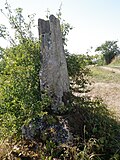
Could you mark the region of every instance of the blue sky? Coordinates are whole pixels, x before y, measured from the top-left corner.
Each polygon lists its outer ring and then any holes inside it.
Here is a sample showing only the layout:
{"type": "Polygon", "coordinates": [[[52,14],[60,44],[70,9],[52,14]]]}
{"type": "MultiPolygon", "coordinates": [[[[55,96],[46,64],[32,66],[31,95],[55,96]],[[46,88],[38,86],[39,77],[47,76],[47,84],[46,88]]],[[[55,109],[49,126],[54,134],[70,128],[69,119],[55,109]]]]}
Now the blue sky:
{"type": "MultiPolygon", "coordinates": [[[[64,19],[74,27],[74,29],[70,32],[69,36],[68,49],[71,53],[85,53],[92,45],[93,49],[93,50],[98,46],[105,42],[107,40],[118,40],[119,42],[118,44],[120,48],[120,22],[119,18],[120,12],[120,0],[61,0],[12,0],[8,0],[8,3],[10,3],[13,9],[19,7],[23,8],[24,14],[26,16],[29,14],[36,13],[35,23],[37,24],[37,19],[40,18],[45,18],[47,9],[49,9],[52,14],[56,14],[61,3],[62,1],[62,9],[63,19],[64,19]]],[[[0,23],[7,24],[6,20],[0,15],[0,23]]],[[[0,0],[0,8],[4,7],[5,0],[0,0]]],[[[35,33],[37,37],[37,30],[36,29],[35,33]]],[[[2,45],[2,41],[0,41],[1,43],[2,45]]]]}

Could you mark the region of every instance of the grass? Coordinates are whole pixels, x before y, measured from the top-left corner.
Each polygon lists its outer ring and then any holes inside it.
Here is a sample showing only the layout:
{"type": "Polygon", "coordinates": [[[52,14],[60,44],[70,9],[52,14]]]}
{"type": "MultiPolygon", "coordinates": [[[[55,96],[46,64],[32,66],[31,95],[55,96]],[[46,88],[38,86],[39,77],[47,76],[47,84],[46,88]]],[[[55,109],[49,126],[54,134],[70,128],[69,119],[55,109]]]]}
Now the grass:
{"type": "Polygon", "coordinates": [[[101,68],[100,66],[95,66],[90,68],[91,69],[91,74],[92,74],[92,76],[93,77],[92,80],[94,80],[95,82],[104,82],[104,83],[117,83],[120,84],[120,74],[116,73],[116,72],[114,72],[114,69],[117,69],[118,71],[120,70],[120,56],[115,57],[115,59],[109,65],[106,66],[105,67],[108,67],[111,68],[111,71],[110,70],[106,70],[102,68],[102,67],[104,67],[103,65],[101,68]],[[113,69],[113,70],[112,70],[113,69]]]}
{"type": "MultiPolygon", "coordinates": [[[[107,106],[109,109],[114,111],[114,108],[119,114],[119,98],[120,92],[119,88],[120,82],[120,73],[116,72],[115,73],[115,69],[120,70],[120,58],[115,60],[109,65],[107,66],[97,66],[91,67],[92,80],[96,83],[102,84],[98,86],[101,88],[94,88],[92,93],[97,94],[95,95],[100,95],[105,100],[106,98],[107,106]],[[106,68],[103,67],[108,67],[108,71],[106,68]]],[[[111,160],[112,159],[119,160],[120,158],[120,143],[118,144],[119,148],[117,153],[117,150],[115,154],[114,153],[114,158],[109,159],[111,160]]],[[[115,130],[119,130],[120,132],[120,128],[115,125],[116,124],[111,123],[111,124],[114,129],[115,130]]],[[[116,118],[116,121],[119,120],[117,116],[116,118]]],[[[114,149],[115,145],[113,142],[113,147],[114,149]]],[[[115,141],[115,137],[113,135],[114,139],[115,141]]],[[[107,145],[109,146],[111,142],[107,145]]],[[[114,117],[114,116],[115,115],[111,116],[114,117]]],[[[104,117],[103,120],[104,122],[104,117]]],[[[112,136],[112,131],[111,134],[112,136]]],[[[119,124],[119,121],[118,122],[119,124]]],[[[109,130],[109,127],[108,128],[109,130]]],[[[109,131],[108,132],[109,134],[109,131]]]]}
{"type": "Polygon", "coordinates": [[[116,73],[112,71],[109,71],[99,67],[100,66],[96,66],[91,68],[92,80],[96,82],[112,83],[116,83],[120,84],[120,74],[116,73]]]}
{"type": "Polygon", "coordinates": [[[94,96],[92,95],[100,97],[103,99],[104,103],[106,103],[108,108],[112,111],[117,115],[117,119],[120,119],[120,105],[119,101],[120,97],[120,72],[117,68],[117,72],[115,72],[115,69],[110,69],[114,67],[108,67],[109,70],[106,69],[107,66],[106,65],[104,69],[104,66],[96,66],[91,68],[92,76],[92,80],[94,83],[93,82],[91,93],[90,91],[89,95],[94,96]]]}

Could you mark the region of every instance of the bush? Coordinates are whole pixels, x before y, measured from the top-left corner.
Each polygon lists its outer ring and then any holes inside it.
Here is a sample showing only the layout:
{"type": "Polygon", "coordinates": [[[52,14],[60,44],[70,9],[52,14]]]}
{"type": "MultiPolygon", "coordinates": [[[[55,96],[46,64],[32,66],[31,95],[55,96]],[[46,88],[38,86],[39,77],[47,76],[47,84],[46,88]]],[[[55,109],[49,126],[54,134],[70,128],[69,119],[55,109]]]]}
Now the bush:
{"type": "Polygon", "coordinates": [[[88,65],[89,61],[86,57],[87,56],[82,55],[68,54],[66,57],[68,69],[69,79],[70,77],[70,83],[71,89],[73,92],[82,93],[89,91],[87,89],[87,85],[91,83],[89,82],[88,78],[88,75],[90,75],[90,71],[86,66],[88,65]]]}
{"type": "Polygon", "coordinates": [[[49,102],[49,100],[46,96],[43,101],[41,101],[40,92],[39,72],[40,70],[40,41],[35,38],[32,32],[32,29],[34,25],[34,15],[28,15],[28,24],[25,20],[22,14],[22,9],[18,8],[13,12],[10,5],[6,1],[5,6],[5,10],[0,10],[8,19],[11,29],[15,32],[12,37],[7,27],[3,25],[0,26],[1,37],[6,40],[10,41],[10,47],[6,49],[0,48],[1,53],[0,54],[1,58],[0,65],[1,67],[0,74],[0,128],[1,132],[0,133],[1,138],[15,134],[19,135],[22,125],[29,122],[33,118],[39,115],[40,116],[44,114],[42,111],[47,105],[49,102]]]}
{"type": "MultiPolygon", "coordinates": [[[[2,138],[3,134],[4,136],[9,133],[13,131],[20,131],[21,126],[27,121],[40,114],[44,107],[45,107],[43,103],[40,98],[39,69],[40,71],[40,59],[39,55],[40,51],[39,46],[40,46],[39,42],[35,42],[29,39],[28,39],[23,43],[25,44],[20,44],[16,46],[6,49],[3,55],[3,59],[5,66],[1,74],[0,88],[1,92],[0,117],[1,128],[2,132],[0,133],[2,138]],[[6,130],[6,134],[4,133],[5,129],[6,130]],[[5,117],[10,117],[8,118],[5,117]]],[[[44,103],[47,103],[47,99],[45,100],[46,102],[44,103]]]]}

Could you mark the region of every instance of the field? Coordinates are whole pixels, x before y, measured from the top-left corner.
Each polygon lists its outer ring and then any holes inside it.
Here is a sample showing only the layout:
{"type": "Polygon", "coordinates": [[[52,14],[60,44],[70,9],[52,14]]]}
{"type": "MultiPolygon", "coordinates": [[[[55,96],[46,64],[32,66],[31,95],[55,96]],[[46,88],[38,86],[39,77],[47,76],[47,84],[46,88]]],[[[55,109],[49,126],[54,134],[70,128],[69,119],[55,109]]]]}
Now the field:
{"type": "Polygon", "coordinates": [[[88,93],[87,94],[93,97],[97,97],[95,96],[102,98],[105,103],[110,110],[114,112],[118,119],[120,120],[120,67],[118,66],[93,66],[92,68],[91,66],[92,79],[91,77],[92,85],[90,86],[90,90],[92,90],[88,93]]]}

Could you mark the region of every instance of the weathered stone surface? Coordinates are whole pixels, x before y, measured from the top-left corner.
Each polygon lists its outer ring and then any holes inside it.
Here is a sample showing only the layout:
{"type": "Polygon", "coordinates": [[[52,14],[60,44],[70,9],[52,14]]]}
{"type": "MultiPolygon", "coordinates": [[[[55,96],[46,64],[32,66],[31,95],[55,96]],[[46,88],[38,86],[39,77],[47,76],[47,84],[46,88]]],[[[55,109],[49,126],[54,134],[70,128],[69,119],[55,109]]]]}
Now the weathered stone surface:
{"type": "MultiPolygon", "coordinates": [[[[63,45],[62,36],[60,28],[60,23],[58,19],[55,16],[51,15],[48,21],[41,19],[38,20],[39,31],[39,35],[41,42],[41,60],[40,81],[40,87],[42,94],[44,91],[48,94],[52,101],[51,104],[52,114],[55,113],[59,113],[66,111],[67,106],[66,108],[65,106],[68,102],[69,98],[69,80],[68,76],[67,67],[64,51],[63,45]]],[[[24,138],[31,140],[37,140],[41,141],[51,140],[56,143],[65,143],[69,141],[70,141],[71,137],[72,137],[70,133],[68,128],[66,127],[66,123],[63,117],[59,119],[57,115],[54,118],[53,116],[48,114],[48,115],[31,120],[28,125],[23,125],[22,128],[22,134],[24,138]]]]}
{"type": "Polygon", "coordinates": [[[59,111],[59,107],[65,105],[63,104],[67,103],[68,99],[63,96],[68,95],[69,91],[69,81],[67,67],[64,50],[63,45],[62,36],[60,28],[60,23],[58,19],[55,16],[51,15],[47,21],[40,19],[38,21],[39,31],[39,35],[41,42],[41,65],[40,78],[41,90],[47,91],[52,100],[52,108],[53,112],[57,113],[59,111]]]}

